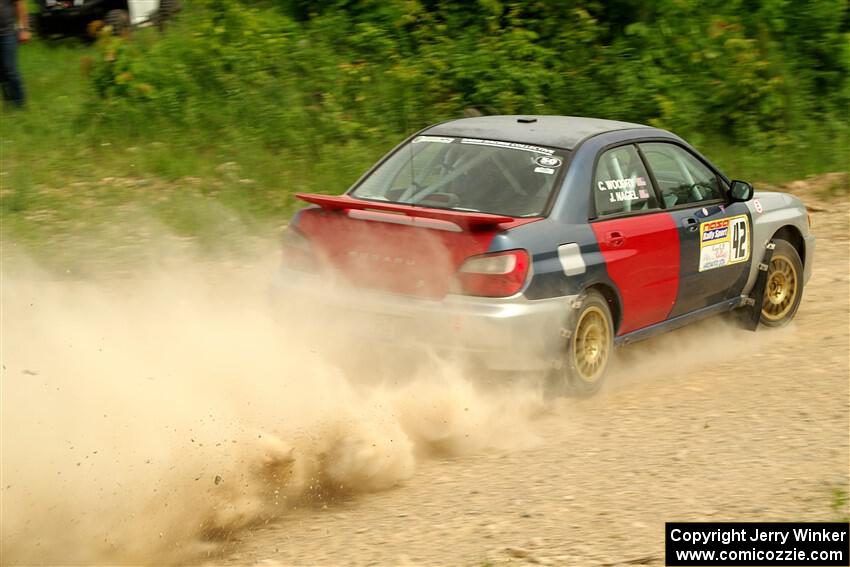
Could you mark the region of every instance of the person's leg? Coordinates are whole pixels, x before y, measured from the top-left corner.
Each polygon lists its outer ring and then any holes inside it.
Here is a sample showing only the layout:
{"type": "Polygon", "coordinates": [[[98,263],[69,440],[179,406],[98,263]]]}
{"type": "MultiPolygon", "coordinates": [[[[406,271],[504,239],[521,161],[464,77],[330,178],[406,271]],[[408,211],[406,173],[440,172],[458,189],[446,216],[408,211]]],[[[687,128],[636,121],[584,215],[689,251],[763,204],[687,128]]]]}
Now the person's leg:
{"type": "Polygon", "coordinates": [[[0,35],[0,82],[2,82],[3,98],[18,106],[24,105],[24,91],[22,82],[17,65],[17,36],[13,33],[0,35]]]}
{"type": "Polygon", "coordinates": [[[8,84],[9,82],[7,76],[7,34],[0,34],[0,89],[2,89],[3,99],[4,101],[11,100],[11,90],[8,84]]]}

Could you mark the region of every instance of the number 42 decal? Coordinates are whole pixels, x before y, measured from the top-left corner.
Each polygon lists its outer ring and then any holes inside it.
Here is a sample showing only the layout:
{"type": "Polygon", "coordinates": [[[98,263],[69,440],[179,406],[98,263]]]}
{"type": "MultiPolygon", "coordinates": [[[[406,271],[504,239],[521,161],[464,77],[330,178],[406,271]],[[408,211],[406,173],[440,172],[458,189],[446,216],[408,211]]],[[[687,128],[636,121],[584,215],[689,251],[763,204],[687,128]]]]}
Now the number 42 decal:
{"type": "Polygon", "coordinates": [[[751,247],[749,229],[749,219],[745,214],[734,217],[705,222],[700,225],[700,256],[699,271],[705,271],[718,268],[732,264],[748,261],[751,247]]]}
{"type": "Polygon", "coordinates": [[[731,254],[730,263],[736,263],[746,261],[749,257],[749,252],[750,246],[749,241],[748,220],[746,216],[741,216],[730,219],[731,227],[731,254]]]}

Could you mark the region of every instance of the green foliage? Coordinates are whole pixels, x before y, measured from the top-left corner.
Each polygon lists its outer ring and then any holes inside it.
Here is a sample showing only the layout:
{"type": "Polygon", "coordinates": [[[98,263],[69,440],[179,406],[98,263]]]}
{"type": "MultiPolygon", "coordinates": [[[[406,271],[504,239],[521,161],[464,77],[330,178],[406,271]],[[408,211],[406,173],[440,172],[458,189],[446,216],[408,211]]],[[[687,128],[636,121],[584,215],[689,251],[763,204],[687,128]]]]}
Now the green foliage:
{"type": "MultiPolygon", "coordinates": [[[[722,76],[744,72],[716,56],[704,69],[692,64],[689,75],[652,55],[658,8],[627,1],[577,4],[546,2],[510,3],[354,2],[343,10],[333,2],[300,20],[271,3],[246,8],[232,1],[191,3],[165,35],[154,29],[137,29],[130,40],[102,37],[94,47],[71,39],[60,43],[35,40],[20,49],[20,63],[30,99],[27,110],[4,112],[0,129],[0,235],[5,252],[37,255],[59,271],[112,256],[121,263],[151,253],[142,218],[211,249],[242,241],[245,233],[274,235],[297,203],[292,192],[341,192],[403,135],[429,123],[458,116],[471,107],[484,112],[553,112],[652,121],[673,128],[693,141],[728,175],[757,182],[781,183],[818,173],[847,169],[850,152],[846,111],[846,72],[828,93],[817,90],[846,59],[837,48],[822,63],[805,70],[787,53],[792,39],[776,34],[765,57],[780,78],[781,119],[773,122],[735,105],[727,109],[715,101],[720,94],[735,102],[736,92],[752,88],[729,79],[700,89],[676,87],[712,74],[722,76]],[[95,255],[92,242],[109,243],[95,255]],[[749,127],[745,124],[765,124],[765,131],[749,127]]],[[[784,33],[768,13],[727,33],[762,46],[764,39],[749,31],[770,20],[770,34],[784,33]]],[[[829,194],[846,196],[847,184],[836,181],[829,194]]]]}
{"type": "Polygon", "coordinates": [[[455,0],[327,1],[271,0],[257,4],[232,0],[196,0],[180,27],[164,37],[140,41],[103,38],[103,58],[93,75],[97,96],[91,107],[99,125],[120,124],[130,132],[195,131],[228,141],[233,136],[308,155],[344,140],[390,140],[432,122],[458,116],[472,108],[483,113],[544,113],[590,115],[653,123],[697,140],[718,136],[763,148],[793,143],[791,131],[813,120],[841,121],[840,136],[847,130],[850,13],[847,0],[736,0],[731,2],[683,0],[595,2],[574,0],[563,2],[482,0],[472,3],[455,0]]]}
{"type": "Polygon", "coordinates": [[[848,490],[844,487],[833,487],[831,491],[832,495],[831,507],[834,514],[838,521],[846,521],[850,520],[850,514],[848,514],[848,502],[850,502],[848,498],[848,490]]]}

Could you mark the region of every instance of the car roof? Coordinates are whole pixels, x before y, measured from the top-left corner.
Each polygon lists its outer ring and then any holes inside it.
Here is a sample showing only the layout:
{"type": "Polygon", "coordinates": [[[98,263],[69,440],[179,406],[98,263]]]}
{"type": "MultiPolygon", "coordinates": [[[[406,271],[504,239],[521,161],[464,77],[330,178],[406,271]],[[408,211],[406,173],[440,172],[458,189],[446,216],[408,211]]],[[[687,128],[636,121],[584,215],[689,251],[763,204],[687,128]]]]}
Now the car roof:
{"type": "Polygon", "coordinates": [[[582,117],[542,115],[497,115],[458,119],[438,124],[426,129],[422,133],[427,134],[508,141],[545,146],[557,147],[572,150],[583,140],[592,136],[611,131],[650,127],[640,124],[603,119],[582,117]]]}

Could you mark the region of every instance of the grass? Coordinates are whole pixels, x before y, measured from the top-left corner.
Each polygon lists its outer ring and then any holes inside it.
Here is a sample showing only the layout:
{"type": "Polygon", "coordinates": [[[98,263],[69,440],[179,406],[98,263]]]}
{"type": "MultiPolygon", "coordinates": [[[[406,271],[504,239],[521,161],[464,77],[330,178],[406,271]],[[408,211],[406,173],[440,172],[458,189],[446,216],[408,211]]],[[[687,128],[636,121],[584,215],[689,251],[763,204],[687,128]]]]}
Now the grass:
{"type": "Polygon", "coordinates": [[[846,123],[823,124],[821,128],[802,128],[789,137],[780,145],[765,151],[732,145],[728,141],[709,139],[699,149],[733,179],[743,179],[758,183],[777,185],[822,173],[850,170],[850,129],[846,123]]]}
{"type": "Polygon", "coordinates": [[[832,496],[831,507],[835,516],[838,521],[846,522],[850,521],[850,512],[848,509],[848,502],[850,502],[848,498],[848,492],[846,488],[836,487],[832,487],[832,496]]]}
{"type": "Polygon", "coordinates": [[[83,75],[87,60],[97,55],[96,47],[69,40],[58,43],[35,41],[21,48],[19,62],[29,97],[26,110],[3,109],[0,142],[0,231],[6,256],[25,253],[60,271],[86,264],[93,249],[80,243],[102,242],[101,259],[119,248],[121,258],[144,256],[145,234],[156,228],[178,238],[192,238],[203,248],[212,252],[247,235],[266,236],[279,229],[297,205],[292,194],[297,191],[343,192],[386,147],[342,144],[311,159],[271,150],[235,129],[213,140],[205,131],[140,140],[119,129],[107,134],[93,134],[87,122],[84,101],[90,97],[88,79],[83,75]]]}
{"type": "MultiPolygon", "coordinates": [[[[297,191],[341,193],[373,162],[406,133],[399,131],[397,139],[378,139],[363,143],[341,141],[333,146],[295,153],[269,148],[236,124],[215,134],[202,131],[174,132],[141,138],[133,135],[133,123],[108,131],[92,129],[85,101],[92,99],[86,71],[98,48],[72,39],[59,42],[34,41],[20,49],[20,65],[28,93],[28,108],[19,112],[4,107],[0,132],[0,232],[5,256],[24,254],[38,258],[46,265],[61,272],[91,263],[94,256],[126,262],[150,254],[147,245],[155,231],[193,242],[211,253],[236,245],[245,236],[264,237],[275,233],[298,204],[292,195],[297,191]]],[[[802,132],[788,151],[755,152],[720,141],[707,141],[700,149],[733,177],[778,183],[825,171],[846,170],[847,138],[830,132],[815,130],[802,132]]],[[[138,30],[138,41],[156,41],[155,30],[138,30]]]]}

